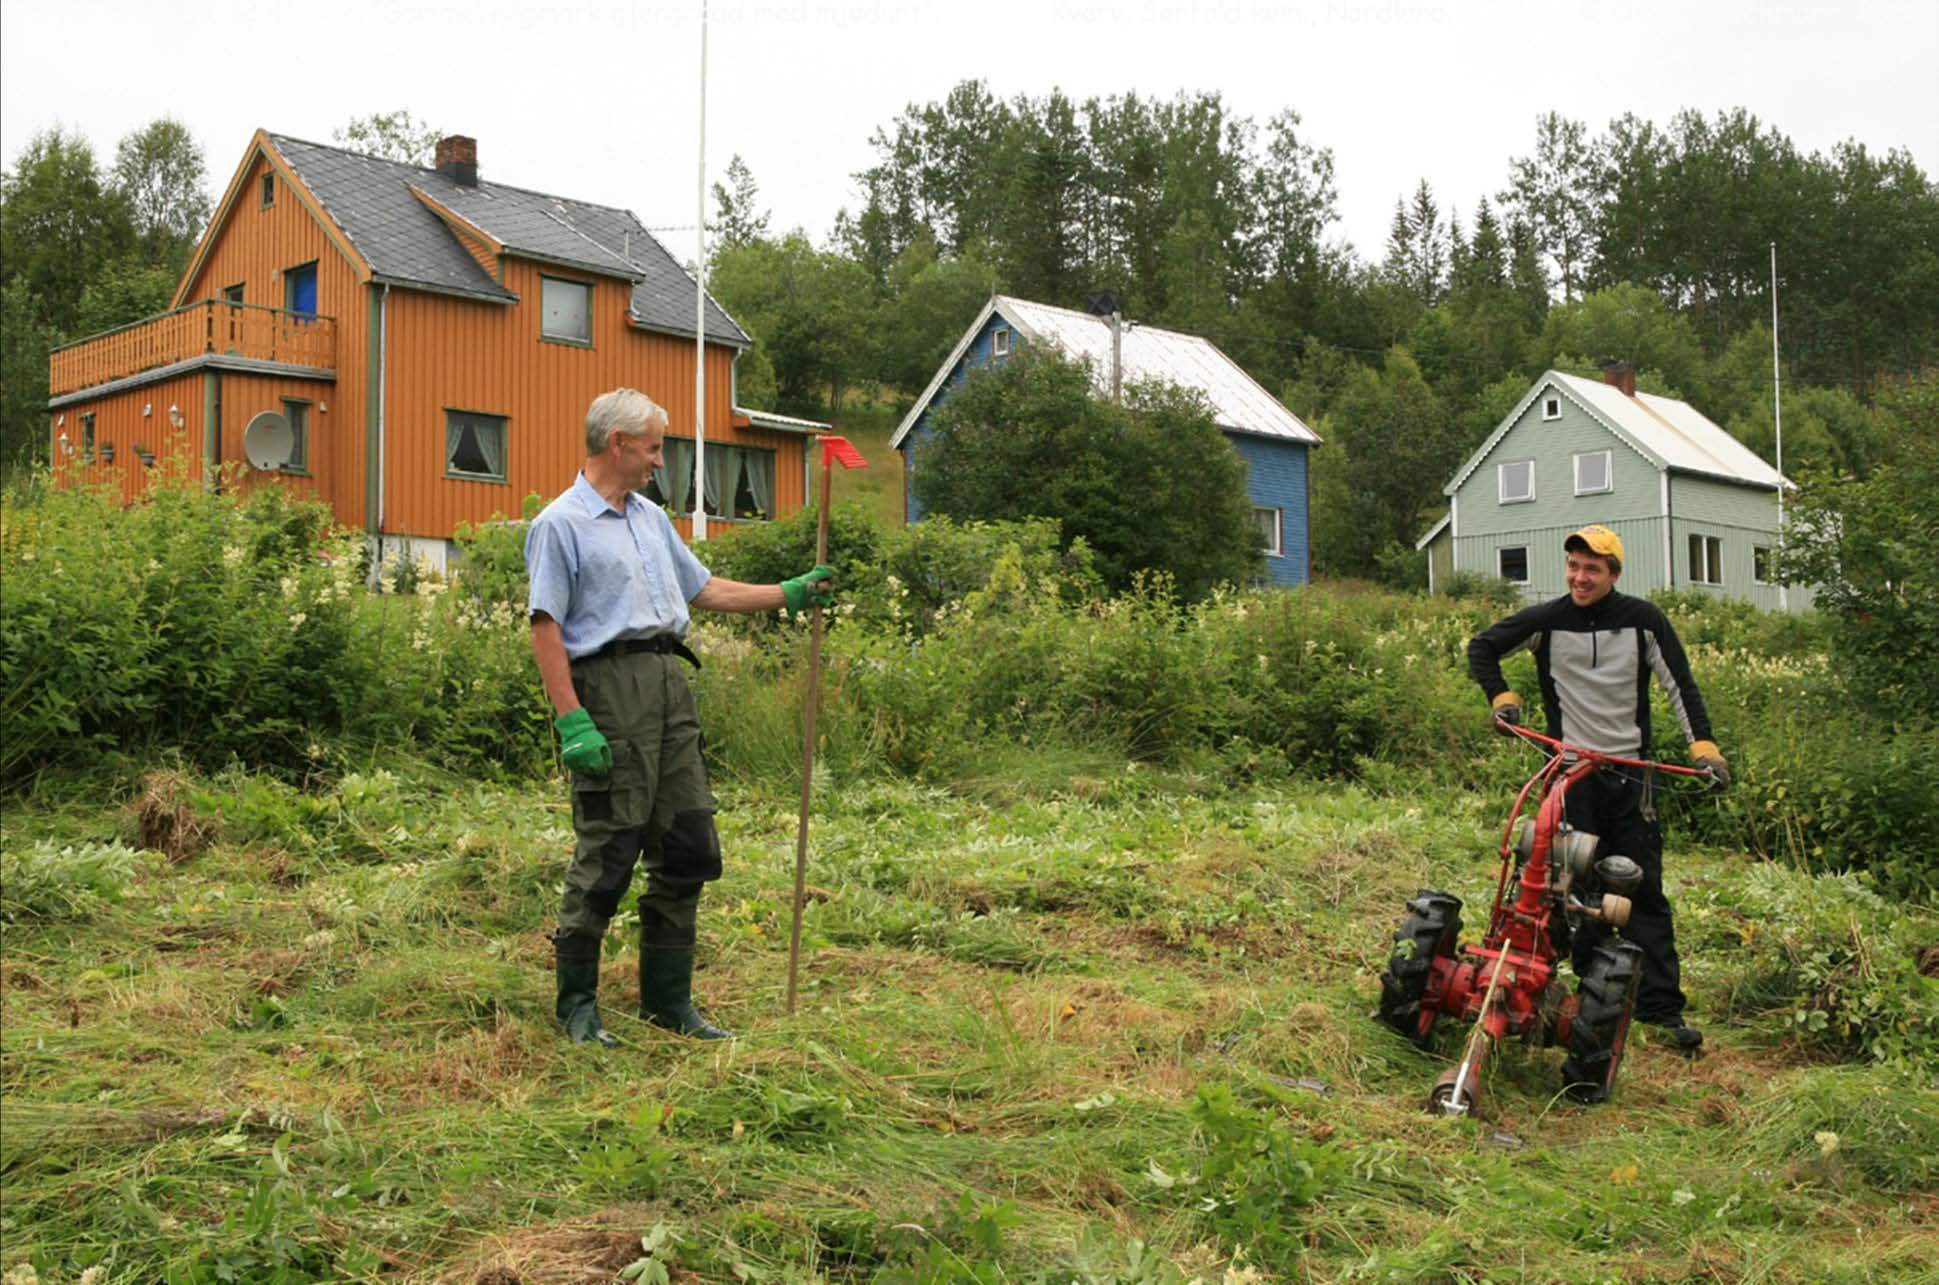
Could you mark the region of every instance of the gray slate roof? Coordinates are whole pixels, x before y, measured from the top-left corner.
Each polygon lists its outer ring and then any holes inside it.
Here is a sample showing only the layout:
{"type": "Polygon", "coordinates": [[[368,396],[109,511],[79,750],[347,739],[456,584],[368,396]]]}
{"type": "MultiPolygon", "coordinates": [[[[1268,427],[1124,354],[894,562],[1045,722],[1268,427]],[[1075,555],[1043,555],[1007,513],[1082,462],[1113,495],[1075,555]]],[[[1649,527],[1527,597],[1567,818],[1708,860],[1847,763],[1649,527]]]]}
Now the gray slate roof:
{"type": "MultiPolygon", "coordinates": [[[[456,293],[485,300],[509,302],[516,297],[484,271],[437,214],[414,195],[414,188],[504,244],[508,252],[597,274],[632,279],[631,313],[637,324],[653,330],[693,335],[695,281],[631,212],[481,180],[475,188],[460,185],[438,171],[270,133],[269,140],[379,278],[397,284],[456,293]]],[[[709,295],[706,337],[743,348],[753,341],[709,295]]]]}

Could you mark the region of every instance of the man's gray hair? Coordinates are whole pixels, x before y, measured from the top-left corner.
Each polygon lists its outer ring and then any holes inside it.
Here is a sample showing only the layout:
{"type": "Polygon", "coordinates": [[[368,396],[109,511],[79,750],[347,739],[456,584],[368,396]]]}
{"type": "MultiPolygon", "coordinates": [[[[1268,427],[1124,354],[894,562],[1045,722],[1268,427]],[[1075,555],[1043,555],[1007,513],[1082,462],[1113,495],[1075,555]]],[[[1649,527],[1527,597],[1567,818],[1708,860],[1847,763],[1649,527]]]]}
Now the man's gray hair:
{"type": "Polygon", "coordinates": [[[632,388],[618,388],[603,394],[593,400],[588,409],[585,423],[587,453],[589,457],[601,454],[606,448],[615,431],[629,437],[641,435],[650,421],[657,419],[665,423],[667,419],[666,411],[642,393],[632,388]]]}

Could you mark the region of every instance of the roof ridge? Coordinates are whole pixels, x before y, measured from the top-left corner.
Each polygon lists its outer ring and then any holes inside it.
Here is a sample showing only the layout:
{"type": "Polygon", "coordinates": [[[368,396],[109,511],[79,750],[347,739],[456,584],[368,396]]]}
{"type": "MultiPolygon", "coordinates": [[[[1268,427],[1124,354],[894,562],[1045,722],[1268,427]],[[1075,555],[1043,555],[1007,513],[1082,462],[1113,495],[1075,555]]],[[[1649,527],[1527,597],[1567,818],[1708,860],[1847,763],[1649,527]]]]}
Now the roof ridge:
{"type": "MultiPolygon", "coordinates": [[[[410,170],[418,174],[436,175],[441,172],[433,165],[419,165],[331,143],[322,143],[264,129],[264,135],[280,142],[289,142],[410,170]]],[[[628,207],[574,197],[481,177],[475,190],[485,187],[584,206],[631,217],[644,231],[650,231],[640,222],[636,213],[628,207]]]]}
{"type": "MultiPolygon", "coordinates": [[[[1217,349],[1209,337],[1127,317],[1121,318],[1128,334],[1131,329],[1150,334],[1175,336],[1207,344],[1217,349]]],[[[1036,308],[1058,312],[1100,324],[1106,324],[1107,318],[1087,311],[1026,299],[1020,296],[999,295],[998,298],[1036,308]]]]}

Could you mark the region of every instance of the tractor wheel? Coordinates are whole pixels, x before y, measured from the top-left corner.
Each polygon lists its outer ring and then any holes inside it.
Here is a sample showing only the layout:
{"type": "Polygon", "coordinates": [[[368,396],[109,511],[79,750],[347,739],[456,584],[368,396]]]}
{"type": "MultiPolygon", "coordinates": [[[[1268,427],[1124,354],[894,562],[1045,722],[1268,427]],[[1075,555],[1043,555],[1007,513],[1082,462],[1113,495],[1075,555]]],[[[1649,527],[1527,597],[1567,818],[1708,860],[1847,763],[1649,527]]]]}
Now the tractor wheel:
{"type": "Polygon", "coordinates": [[[1436,1014],[1422,1005],[1435,957],[1452,957],[1461,929],[1459,899],[1443,892],[1423,889],[1408,903],[1409,911],[1394,935],[1395,947],[1381,979],[1382,991],[1377,1017],[1424,1048],[1436,1014]]]}
{"type": "Polygon", "coordinates": [[[1642,948],[1625,941],[1613,941],[1598,945],[1578,988],[1578,1008],[1571,1024],[1569,1054],[1561,1068],[1565,1091],[1576,1101],[1590,1103],[1605,1101],[1610,1095],[1624,1052],[1642,965],[1642,948]]]}

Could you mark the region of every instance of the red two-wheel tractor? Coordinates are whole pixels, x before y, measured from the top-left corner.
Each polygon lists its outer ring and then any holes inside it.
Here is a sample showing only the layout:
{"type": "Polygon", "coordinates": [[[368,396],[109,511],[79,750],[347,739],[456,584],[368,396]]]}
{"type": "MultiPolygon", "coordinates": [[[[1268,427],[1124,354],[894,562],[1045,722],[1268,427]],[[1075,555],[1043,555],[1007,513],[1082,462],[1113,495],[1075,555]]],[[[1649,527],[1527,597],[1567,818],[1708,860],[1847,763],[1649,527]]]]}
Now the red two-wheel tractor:
{"type": "Polygon", "coordinates": [[[1567,791],[1590,774],[1607,767],[1702,776],[1702,770],[1608,755],[1556,740],[1512,724],[1499,725],[1549,753],[1518,794],[1500,842],[1502,866],[1488,932],[1479,945],[1459,945],[1461,900],[1443,891],[1423,889],[1408,903],[1382,983],[1378,1017],[1425,1048],[1437,1017],[1473,1024],[1460,1061],[1440,1077],[1429,1094],[1428,1110],[1449,1116],[1481,1113],[1480,1075],[1494,1044],[1514,1035],[1532,1047],[1563,1046],[1568,1052],[1561,1071],[1565,1089],[1577,1101],[1596,1102],[1609,1097],[1623,1054],[1643,960],[1640,948],[1614,934],[1597,946],[1572,996],[1557,973],[1573,932],[1593,922],[1619,929],[1628,921],[1631,895],[1643,880],[1642,868],[1629,856],[1597,856],[1598,836],[1571,828],[1564,815],[1567,791]],[[1522,815],[1531,792],[1540,800],[1532,816],[1522,815]],[[1510,870],[1517,871],[1514,900],[1508,900],[1510,870]]]}

